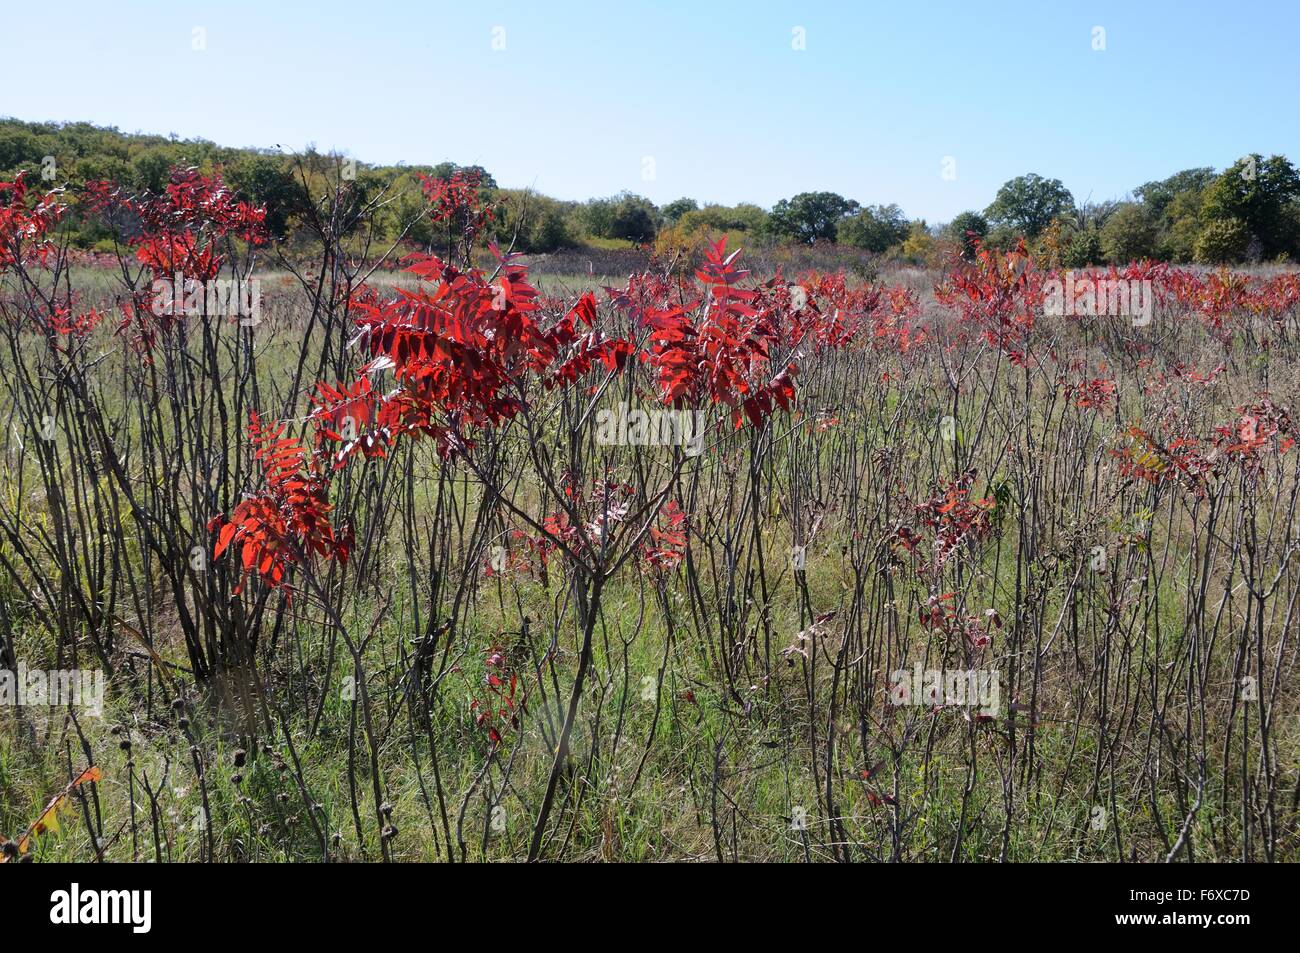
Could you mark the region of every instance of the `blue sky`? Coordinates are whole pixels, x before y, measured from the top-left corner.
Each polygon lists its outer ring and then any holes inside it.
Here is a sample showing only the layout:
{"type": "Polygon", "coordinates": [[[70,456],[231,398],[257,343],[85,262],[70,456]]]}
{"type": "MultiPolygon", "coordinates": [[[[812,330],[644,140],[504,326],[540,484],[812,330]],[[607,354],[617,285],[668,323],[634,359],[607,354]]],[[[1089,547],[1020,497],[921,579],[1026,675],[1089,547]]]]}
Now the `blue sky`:
{"type": "Polygon", "coordinates": [[[1171,2],[746,2],[406,2],[86,2],[10,4],[0,45],[7,74],[0,113],[30,120],[86,120],[134,131],[204,137],[225,145],[334,149],[378,163],[480,162],[505,186],[530,187],[565,199],[637,191],[662,204],[683,195],[710,201],[771,203],[800,191],[830,189],[865,203],[896,202],[911,216],[943,222],[965,208],[984,208],[1005,179],[1030,171],[1061,179],[1079,199],[1118,198],[1143,182],[1193,166],[1223,167],[1247,152],[1282,153],[1300,162],[1300,84],[1294,75],[1300,4],[1278,0],[1245,3],[1171,2]],[[1104,29],[1104,50],[1093,50],[1096,27],[1104,29]],[[945,157],[953,157],[955,178],[943,177],[945,157]],[[205,30],[206,49],[194,49],[197,29],[205,30]]]}

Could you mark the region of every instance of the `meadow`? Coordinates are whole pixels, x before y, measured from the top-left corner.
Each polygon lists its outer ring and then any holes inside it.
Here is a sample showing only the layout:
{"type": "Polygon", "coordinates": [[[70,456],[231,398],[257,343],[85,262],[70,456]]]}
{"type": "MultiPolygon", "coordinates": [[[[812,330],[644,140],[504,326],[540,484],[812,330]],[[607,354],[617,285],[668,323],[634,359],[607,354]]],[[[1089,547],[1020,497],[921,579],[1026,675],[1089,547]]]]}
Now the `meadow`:
{"type": "Polygon", "coordinates": [[[0,212],[0,442],[0,669],[103,672],[103,705],[0,705],[0,848],[10,861],[1295,861],[1300,855],[1300,524],[1296,402],[1300,392],[1300,277],[1291,269],[1182,268],[1148,261],[1068,274],[1023,247],[958,249],[943,267],[868,272],[716,242],[670,257],[529,259],[478,241],[491,212],[467,178],[432,183],[424,212],[444,239],[418,251],[370,243],[345,181],[319,200],[312,247],[287,250],[266,239],[263,210],[193,170],[177,170],[159,195],[90,187],[75,199],[119,238],[116,254],[78,255],[59,239],[63,198],[13,190],[0,212]],[[1067,276],[1152,295],[1151,318],[1079,299],[1062,315],[1049,301],[1067,276]],[[634,421],[613,439],[598,430],[603,411],[634,421]],[[669,410],[701,423],[667,427],[669,410]]]}

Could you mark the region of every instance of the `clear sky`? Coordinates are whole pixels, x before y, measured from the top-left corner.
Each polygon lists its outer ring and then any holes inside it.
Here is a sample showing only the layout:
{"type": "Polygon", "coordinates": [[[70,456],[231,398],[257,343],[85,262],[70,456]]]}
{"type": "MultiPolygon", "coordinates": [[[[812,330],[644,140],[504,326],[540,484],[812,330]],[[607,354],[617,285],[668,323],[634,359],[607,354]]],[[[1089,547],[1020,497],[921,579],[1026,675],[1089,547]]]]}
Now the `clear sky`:
{"type": "Polygon", "coordinates": [[[373,163],[482,163],[501,184],[577,199],[632,189],[661,204],[677,197],[769,205],[796,192],[827,189],[867,203],[897,202],[910,216],[943,222],[964,209],[986,207],[1003,180],[1030,171],[1061,179],[1079,200],[1117,198],[1143,182],[1194,166],[1223,167],[1247,152],[1282,153],[1300,162],[1300,4],[1294,0],[1069,2],[726,2],[722,0],[463,2],[287,0],[6,2],[0,22],[0,114],[31,120],[85,120],[133,131],[203,137],[225,145],[335,149],[373,163]]]}

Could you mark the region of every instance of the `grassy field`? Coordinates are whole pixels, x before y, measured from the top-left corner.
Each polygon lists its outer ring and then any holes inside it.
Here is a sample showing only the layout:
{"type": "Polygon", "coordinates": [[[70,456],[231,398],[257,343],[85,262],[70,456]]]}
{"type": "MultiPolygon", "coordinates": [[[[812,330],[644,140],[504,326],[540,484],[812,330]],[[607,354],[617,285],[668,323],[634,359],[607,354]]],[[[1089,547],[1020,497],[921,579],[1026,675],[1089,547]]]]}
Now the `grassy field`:
{"type": "MultiPolygon", "coordinates": [[[[363,298],[338,268],[262,269],[260,322],[202,314],[164,325],[119,321],[132,292],[104,269],[57,275],[79,314],[98,304],[111,316],[81,332],[50,332],[49,283],[5,278],[5,462],[0,488],[0,660],[42,670],[97,669],[107,674],[103,708],[19,706],[0,708],[0,832],[15,844],[65,789],[59,824],[35,828],[20,853],[42,861],[613,860],[1295,860],[1300,849],[1300,699],[1296,696],[1300,454],[1291,444],[1297,391],[1297,307],[1205,306],[1208,274],[1164,276],[1157,320],[1145,328],[1122,316],[1051,317],[1037,292],[1050,274],[1006,255],[942,273],[902,270],[869,281],[762,271],[725,280],[537,269],[538,310],[524,296],[477,315],[523,314],[552,329],[594,288],[594,332],[631,346],[627,363],[593,361],[560,384],[559,364],[584,346],[576,332],[544,369],[503,348],[528,331],[496,329],[471,349],[421,357],[425,384],[374,324],[365,337],[363,298]],[[247,420],[253,410],[303,446],[294,478],[321,489],[330,526],[350,538],[346,560],[317,535],[280,528],[240,563],[240,541],[218,555],[221,524],[248,498],[291,510],[247,420]],[[598,409],[670,408],[673,341],[651,330],[679,307],[694,339],[723,328],[731,362],[693,350],[687,403],[705,413],[703,451],[596,437],[598,409]],[[309,400],[368,376],[376,390],[436,401],[441,431],[386,427],[382,399],[309,400]],[[902,698],[900,670],[992,678],[991,698],[902,698]],[[514,362],[516,379],[477,404],[428,389],[457,372],[473,387],[478,360],[514,362]],[[797,364],[788,407],[772,384],[797,364]],[[756,289],[750,316],[730,296],[730,288],[756,289]],[[335,466],[352,437],[380,439],[335,466]],[[100,780],[72,784],[92,764],[100,780]]],[[[385,273],[370,279],[381,321],[394,321],[393,295],[436,285],[385,273]]],[[[1278,276],[1240,276],[1262,296],[1278,276]]]]}

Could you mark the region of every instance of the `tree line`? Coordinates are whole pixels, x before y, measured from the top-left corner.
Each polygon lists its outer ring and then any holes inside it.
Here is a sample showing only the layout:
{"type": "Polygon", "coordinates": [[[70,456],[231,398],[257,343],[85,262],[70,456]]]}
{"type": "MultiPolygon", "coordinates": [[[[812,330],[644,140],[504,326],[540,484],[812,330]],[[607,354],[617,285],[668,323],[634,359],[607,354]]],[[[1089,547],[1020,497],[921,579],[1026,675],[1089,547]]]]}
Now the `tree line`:
{"type": "MultiPolygon", "coordinates": [[[[22,171],[30,180],[73,188],[103,178],[132,188],[161,191],[172,166],[189,164],[206,171],[220,165],[228,183],[268,209],[267,229],[278,239],[294,241],[312,215],[310,196],[320,191],[314,186],[342,174],[353,182],[358,211],[382,192],[394,196],[377,215],[365,217],[364,226],[380,241],[401,237],[416,245],[436,244],[435,226],[422,215],[421,177],[446,178],[459,171],[477,173],[493,200],[497,215],[483,233],[483,240],[511,244],[523,252],[544,253],[577,246],[651,245],[661,253],[695,249],[725,233],[749,244],[839,244],[889,257],[930,263],[958,249],[969,256],[976,241],[1007,249],[1023,239],[1041,257],[1066,268],[1149,259],[1205,263],[1300,260],[1300,173],[1285,156],[1246,155],[1224,171],[1199,166],[1138,186],[1125,199],[1100,202],[1078,201],[1059,180],[1031,173],[1006,181],[986,209],[965,211],[946,224],[909,218],[897,204],[865,205],[830,191],[801,192],[766,209],[750,202],[729,206],[682,198],[660,205],[631,192],[579,202],[499,186],[486,169],[447,162],[433,165],[374,165],[309,147],[296,154],[273,149],[223,147],[205,140],[127,133],[86,123],[39,123],[0,118],[0,178],[9,180],[22,171]]],[[[71,243],[79,248],[111,250],[113,238],[98,222],[72,220],[71,243]]]]}

